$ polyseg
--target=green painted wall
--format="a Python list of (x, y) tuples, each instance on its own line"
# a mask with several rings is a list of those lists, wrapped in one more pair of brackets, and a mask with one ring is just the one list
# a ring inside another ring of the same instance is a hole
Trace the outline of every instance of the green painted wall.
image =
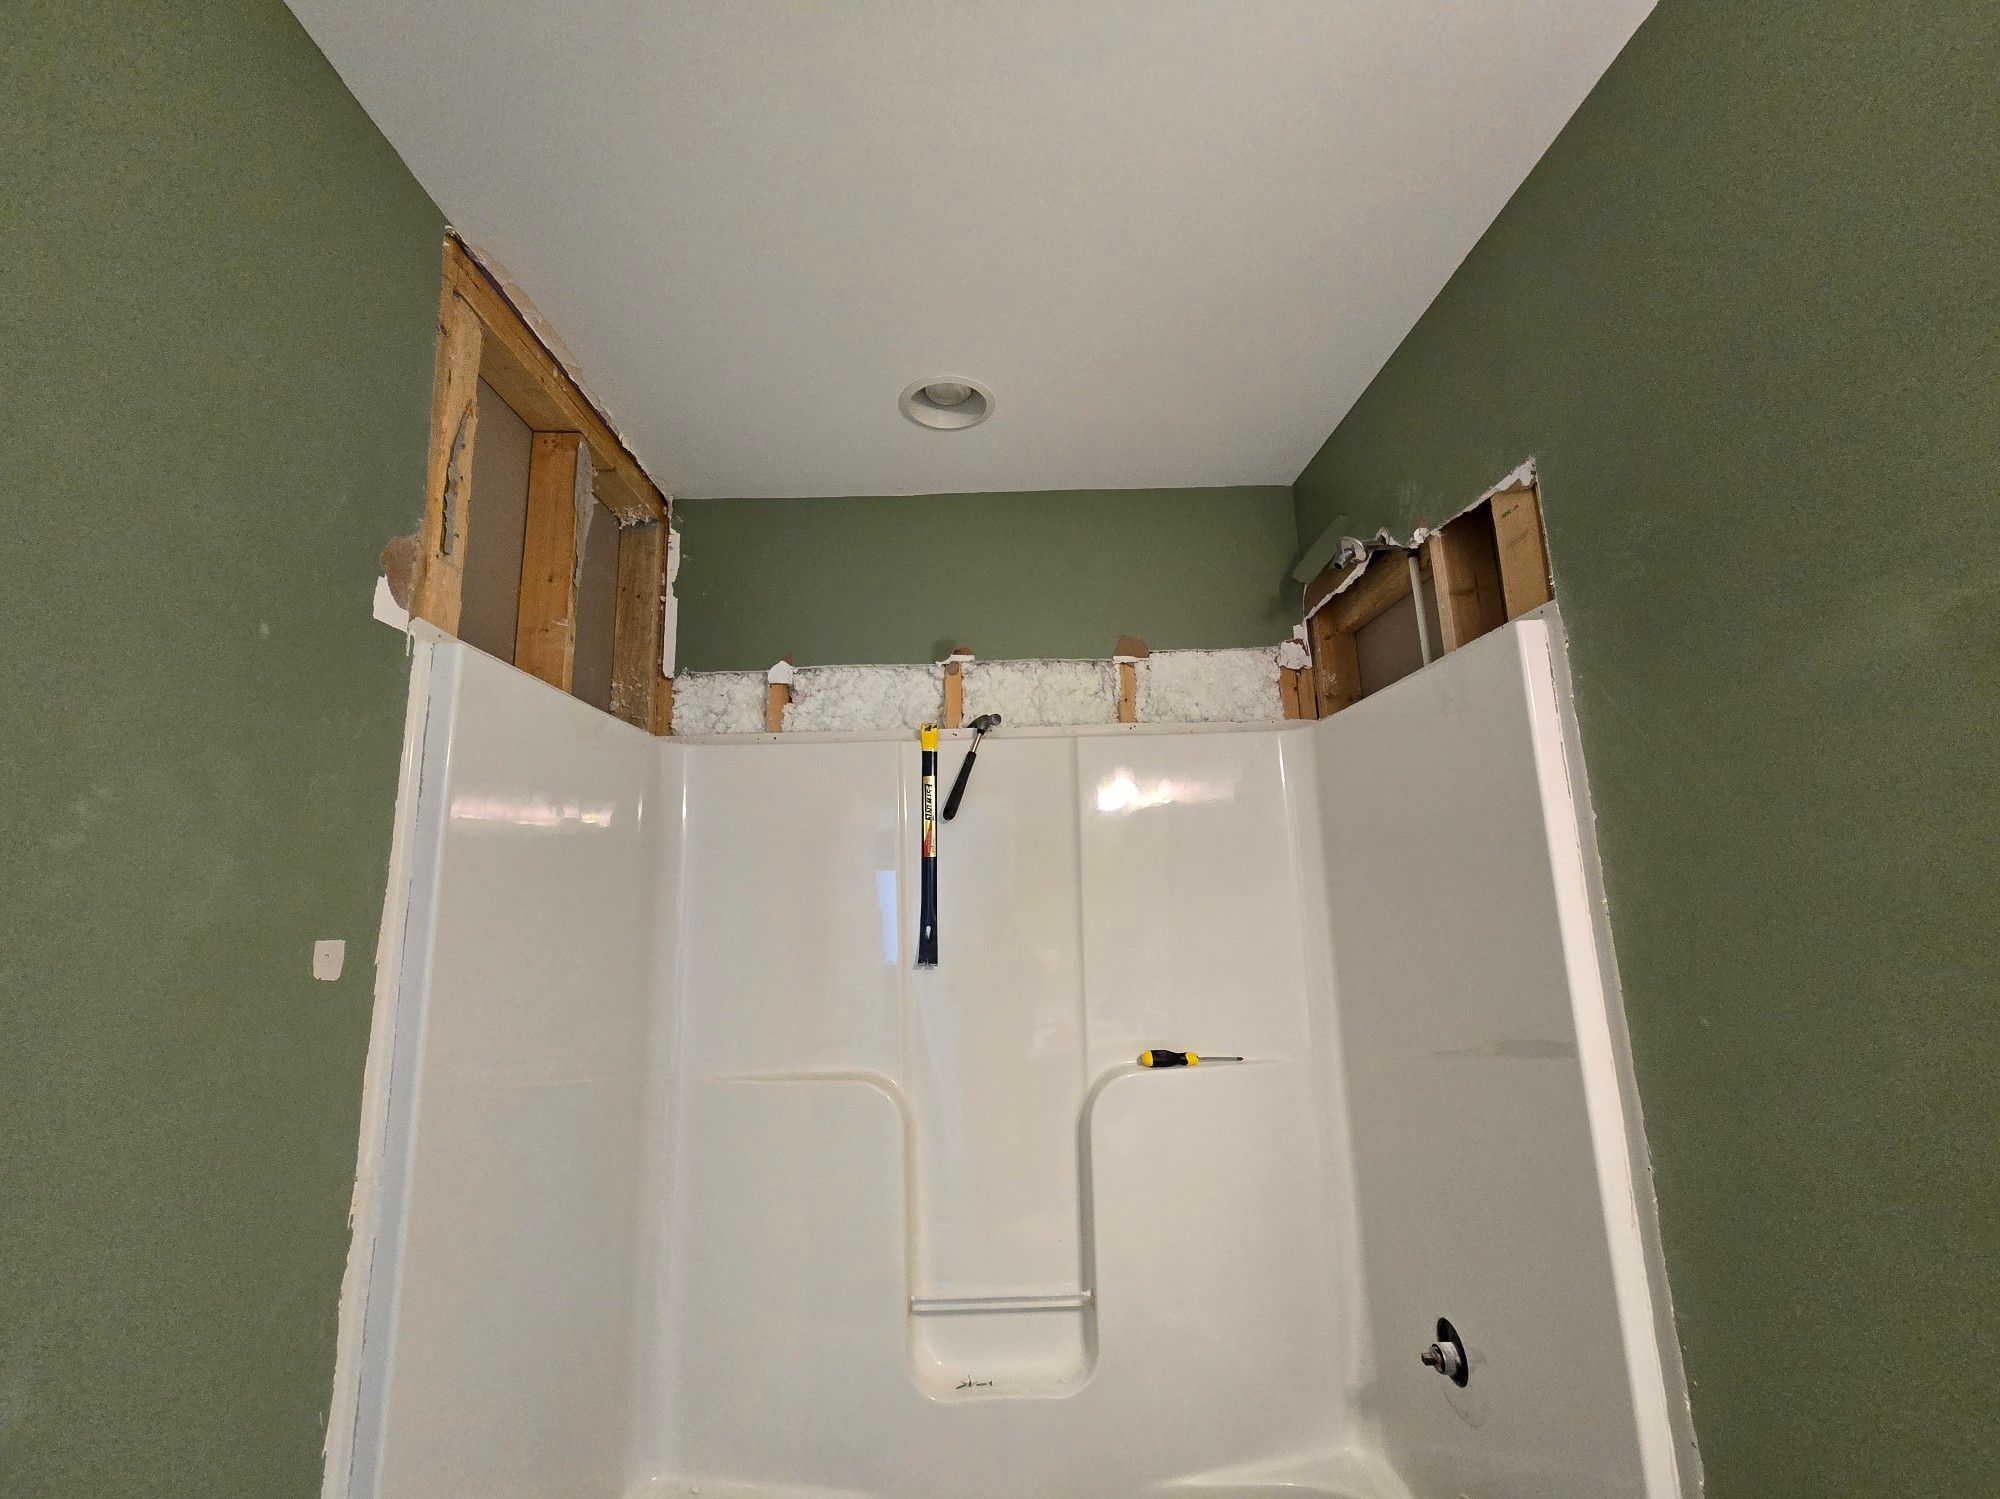
[[(10, 8), (0, 83), (0, 184), (10, 238), (0, 296), (6, 327), (4, 664), (6, 819), (0, 987), (0, 1493), (37, 1498), (307, 1496), (318, 1484), (407, 668), (400, 638), (368, 617), (377, 549), (420, 516), (442, 220), (282, 5), (273, 0), (90, 4), (35, 0)], [(330, 985), (308, 978), (312, 942), (346, 938), (346, 976)]]
[(789, 653), (802, 665), (928, 661), (963, 642), (985, 658), (1106, 657), (1119, 634), (1137, 634), (1155, 649), (1271, 645), (1287, 636), (1297, 612), (1297, 586), (1288, 576), (1297, 548), (1291, 493), (1284, 485), (1234, 488), (1042, 492), (771, 500), (676, 500), (675, 517), (683, 533), (679, 663), (681, 670), (758, 669)]
[(1346, 513), (1357, 528), (1449, 514), (1529, 453), (1539, 458), (1557, 589), (1567, 618), (1620, 962), (1699, 1437), (1715, 1499), (1992, 1492), (2000, 1466), (1992, 1364), (2000, 1299), (1994, 1144), (2000, 1121), (2000, 976), (1995, 966), (1996, 702), (2000, 702), (2000, 389), (1994, 184), (2000, 180), (2000, 10), (1985, 0), (1915, 6), (1859, 0), (1665, 0), (1296, 486), (1302, 537)]

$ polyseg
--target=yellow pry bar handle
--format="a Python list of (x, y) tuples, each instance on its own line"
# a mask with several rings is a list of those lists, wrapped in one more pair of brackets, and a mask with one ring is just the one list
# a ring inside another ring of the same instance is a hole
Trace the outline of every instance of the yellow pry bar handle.
[[(1145, 1068), (1165, 1068), (1190, 1067), (1200, 1065), (1204, 1059), (1196, 1052), (1159, 1049), (1149, 1049), (1139, 1054), (1138, 1065)], [(1212, 1056), (1207, 1059), (1211, 1062), (1240, 1062), (1244, 1059), (1240, 1056), (1218, 1057)]]

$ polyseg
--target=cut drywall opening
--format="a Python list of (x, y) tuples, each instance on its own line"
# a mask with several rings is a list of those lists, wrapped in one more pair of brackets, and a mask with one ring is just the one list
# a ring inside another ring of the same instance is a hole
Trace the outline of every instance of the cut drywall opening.
[(503, 661), (514, 663), (527, 504), (529, 466), (533, 435), (525, 422), (482, 380), (477, 387), (476, 428), (458, 638)]
[(1312, 656), (1314, 709), (1321, 718), (1330, 715), (1549, 601), (1554, 596), (1533, 459), (1526, 461), (1439, 528), (1421, 524), (1406, 541), (1380, 530), (1371, 538), (1344, 537), (1337, 558), (1306, 586), (1306, 632)]
[[(945, 716), (945, 678), (941, 664), (801, 667), (780, 663), (782, 696), (774, 718), (766, 692), (779, 679), (755, 672), (684, 673), (676, 679), (673, 732), (683, 735), (824, 732), (886, 732), (912, 729)], [(1157, 652), (1135, 662), (1137, 723), (1264, 723), (1284, 720), (1277, 647)], [(1111, 660), (1042, 659), (985, 662), (963, 657), (961, 723), (993, 713), (1010, 729), (1111, 725), (1119, 722), (1119, 667)]]

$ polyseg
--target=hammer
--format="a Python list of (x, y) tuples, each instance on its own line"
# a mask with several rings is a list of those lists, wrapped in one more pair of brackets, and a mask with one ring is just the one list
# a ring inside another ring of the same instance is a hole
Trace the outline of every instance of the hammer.
[(961, 802), (980, 743), (986, 732), (1001, 725), (1001, 717), (997, 714), (986, 714), (975, 718), (969, 726), (975, 731), (975, 738), (961, 764), (943, 810), (943, 820), (952, 820)]

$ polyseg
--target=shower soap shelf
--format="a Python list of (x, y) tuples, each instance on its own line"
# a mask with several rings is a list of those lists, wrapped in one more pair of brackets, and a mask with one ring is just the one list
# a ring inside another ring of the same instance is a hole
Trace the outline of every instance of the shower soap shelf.
[(1088, 1289), (1079, 1291), (1036, 1294), (1011, 1294), (984, 1296), (912, 1296), (908, 1306), (913, 1315), (928, 1315), (1080, 1309), (1089, 1305), (1093, 1294)]

